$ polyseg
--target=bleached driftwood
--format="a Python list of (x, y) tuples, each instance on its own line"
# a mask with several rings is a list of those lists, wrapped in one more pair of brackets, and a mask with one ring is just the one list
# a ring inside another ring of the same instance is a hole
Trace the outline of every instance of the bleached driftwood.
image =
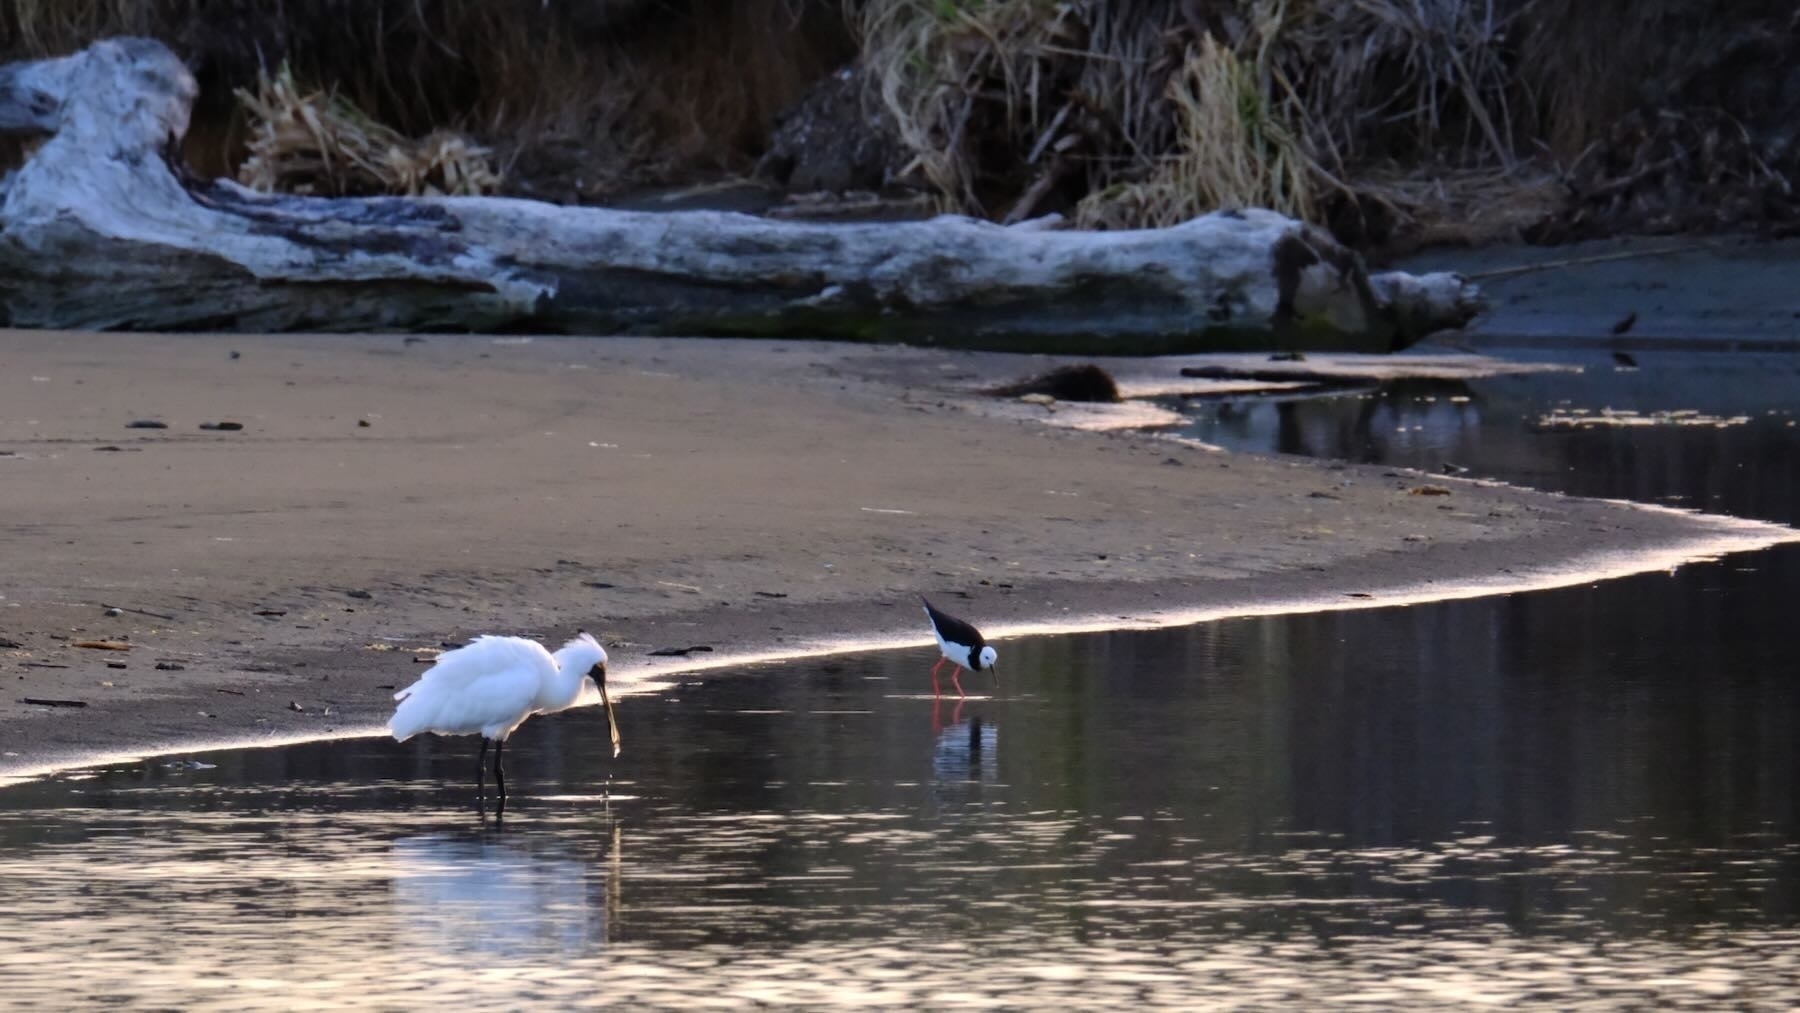
[(996, 225), (953, 216), (900, 224), (807, 224), (712, 212), (636, 213), (497, 198), (329, 199), (257, 194), (228, 181), (192, 180), (175, 152), (198, 88), (183, 64), (159, 42), (126, 38), (102, 41), (71, 57), (0, 67), (0, 131), (49, 135), (25, 164), (0, 184), (0, 324), (52, 328), (294, 330), (445, 329), (601, 333), (797, 335), (1106, 353), (1283, 346), (1389, 350), (1469, 320), (1479, 307), (1474, 287), (1454, 275), (1367, 275), (1358, 259), (1318, 231), (1265, 210), (1213, 214), (1168, 229), (1098, 233)]

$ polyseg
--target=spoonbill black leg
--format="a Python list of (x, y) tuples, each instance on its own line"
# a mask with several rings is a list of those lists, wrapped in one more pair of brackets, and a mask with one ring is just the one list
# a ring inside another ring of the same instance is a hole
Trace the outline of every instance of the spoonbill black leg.
[(482, 736), (476, 769), (476, 779), (478, 798), (478, 804), (485, 800), (484, 770), (486, 753), (488, 748), (488, 740)]
[(495, 757), (493, 771), (497, 789), (497, 804), (496, 813), (497, 817), (503, 814), (506, 798), (506, 793), (502, 763), (502, 758), (504, 746), (504, 738), (495, 742)]

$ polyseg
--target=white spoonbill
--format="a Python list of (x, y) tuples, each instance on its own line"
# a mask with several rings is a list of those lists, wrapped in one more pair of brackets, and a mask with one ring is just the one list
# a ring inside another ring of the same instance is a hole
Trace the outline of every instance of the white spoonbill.
[(498, 811), (503, 813), (506, 795), (501, 757), (506, 739), (530, 716), (601, 702), (606, 708), (614, 758), (620, 753), (620, 739), (606, 683), (607, 656), (603, 647), (589, 634), (581, 631), (553, 654), (537, 642), (520, 637), (484, 635), (441, 655), (413, 684), (393, 694), (399, 703), (387, 726), (398, 742), (427, 731), (441, 735), (482, 735), (476, 771), (479, 799), (488, 741), (495, 742), (494, 775), (499, 797)]
[(931, 672), (935, 697), (940, 695), (936, 672), (946, 660), (954, 666), (952, 679), (959, 696), (966, 696), (959, 682), (960, 671), (964, 666), (973, 671), (989, 671), (997, 684), (997, 674), (993, 672), (997, 656), (996, 650), (986, 644), (985, 638), (972, 624), (943, 612), (935, 607), (921, 595), (921, 600), (942, 656)]

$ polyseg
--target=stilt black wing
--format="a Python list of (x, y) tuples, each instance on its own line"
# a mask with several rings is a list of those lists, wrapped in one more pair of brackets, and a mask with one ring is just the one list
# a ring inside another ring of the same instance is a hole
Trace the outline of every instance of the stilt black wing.
[(971, 660), (975, 660), (985, 645), (985, 641), (981, 633), (969, 623), (939, 610), (921, 595), (921, 600), (931, 621), (941, 636), (946, 640), (970, 647)]

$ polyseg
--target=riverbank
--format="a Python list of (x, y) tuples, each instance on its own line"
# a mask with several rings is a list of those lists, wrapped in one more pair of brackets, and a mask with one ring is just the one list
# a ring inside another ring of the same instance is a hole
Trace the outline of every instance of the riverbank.
[[(341, 734), (377, 724), (432, 650), (482, 631), (559, 637), (585, 627), (607, 640), (619, 678), (862, 643), (924, 643), (913, 596), (921, 590), (993, 630), (1177, 621), (1300, 607), (1360, 607), (1571, 582), (1789, 539), (1790, 529), (1356, 465), (1227, 455), (1140, 434), (1057, 427), (971, 391), (1046, 368), (1050, 359), (807, 343), (584, 339), (83, 335), (11, 332), (0, 390), (0, 507), (8, 542), (0, 590), (0, 649), (2, 774), (108, 753), (210, 741)], [(700, 646), (685, 658), (651, 653)]]

